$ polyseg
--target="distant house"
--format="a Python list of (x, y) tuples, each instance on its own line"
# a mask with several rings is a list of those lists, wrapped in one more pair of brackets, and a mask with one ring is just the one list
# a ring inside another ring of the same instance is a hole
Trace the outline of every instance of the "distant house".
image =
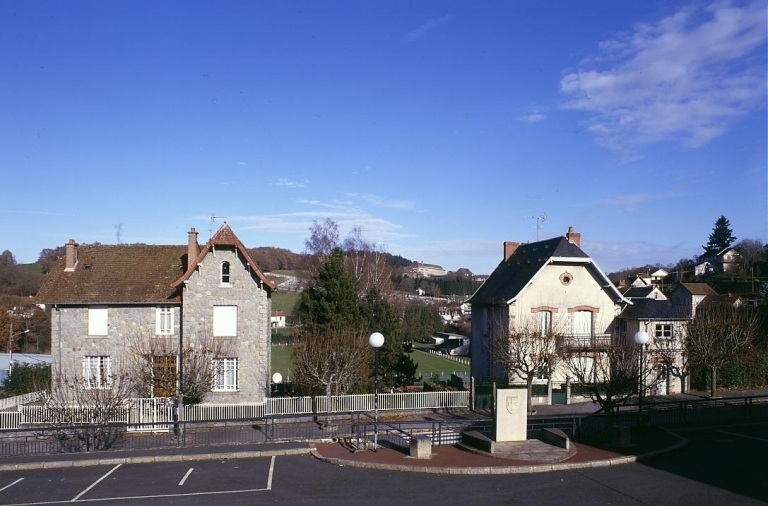
[(633, 286), (625, 287), (621, 289), (622, 294), (627, 298), (647, 298), (661, 300), (667, 300), (667, 298), (655, 285), (646, 285), (644, 286)]
[(643, 369), (646, 373), (641, 381), (651, 388), (651, 393), (662, 395), (682, 392), (681, 378), (675, 373), (683, 368), (686, 323), (689, 319), (683, 307), (676, 307), (666, 300), (642, 297), (631, 299), (631, 304), (626, 306), (618, 316), (617, 337), (632, 344), (636, 332), (645, 331), (650, 339), (646, 346), (647, 350), (646, 357), (647, 363)]
[(225, 223), (202, 247), (198, 246), (196, 229), (189, 230), (186, 245), (148, 245), (144, 244), (78, 245), (71, 239), (66, 245), (66, 255), (46, 275), (37, 298), (51, 308), (52, 376), (54, 385), (77, 378), (87, 389), (109, 389), (113, 379), (126, 372), (126, 365), (134, 361), (137, 348), (160, 350), (146, 366), (147, 376), (176, 378), (171, 385), (146, 384), (140, 396), (176, 396), (175, 386), (182, 382), (180, 359), (189, 350), (212, 350), (213, 381), (205, 402), (259, 402), (269, 395), (271, 338), (270, 323), (272, 293), (275, 286), (259, 269), (231, 228)]
[(419, 263), (416, 265), (411, 267), (409, 271), (413, 276), (420, 277), (438, 277), (446, 275), (446, 271), (439, 265)]
[(709, 297), (710, 301), (719, 297), (719, 294), (706, 283), (684, 283), (679, 284), (672, 294), (670, 298), (672, 305), (676, 307), (691, 319), (696, 313), (696, 308)]
[[(471, 373), (475, 379), (507, 377), (509, 371), (495, 363), (491, 354), (490, 335), (495, 325), (505, 328), (532, 328), (545, 334), (553, 331), (563, 336), (560, 345), (573, 349), (593, 350), (597, 353), (611, 344), (616, 324), (616, 316), (629, 301), (625, 298), (597, 265), (580, 247), (581, 235), (569, 227), (568, 233), (562, 236), (526, 244), (505, 241), (503, 260), (468, 301), (471, 305)], [(564, 381), (568, 371), (563, 368), (550, 372), (550, 381)]]
[(713, 272), (721, 272), (725, 273), (736, 272), (739, 268), (741, 260), (741, 256), (735, 248), (731, 247), (725, 247), (727, 248), (708, 249), (700, 256), (695, 267), (695, 273), (697, 276)]
[(272, 328), (282, 328), (286, 327), (286, 316), (284, 310), (276, 310), (272, 312), (270, 320)]

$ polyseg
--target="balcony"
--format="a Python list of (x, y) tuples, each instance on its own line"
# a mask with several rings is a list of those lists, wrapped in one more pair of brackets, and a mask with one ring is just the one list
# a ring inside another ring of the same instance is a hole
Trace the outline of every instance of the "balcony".
[(572, 350), (602, 350), (610, 348), (612, 344), (612, 334), (564, 334), (557, 337), (557, 345), (559, 349)]

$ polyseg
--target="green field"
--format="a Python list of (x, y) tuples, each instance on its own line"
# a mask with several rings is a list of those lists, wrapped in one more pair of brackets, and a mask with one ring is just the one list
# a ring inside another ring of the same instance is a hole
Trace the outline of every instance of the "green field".
[[(410, 355), (418, 365), (418, 369), (417, 374), (428, 376), (443, 373), (469, 373), (470, 366), (458, 362), (435, 355), (430, 354), (427, 352), (415, 351)], [(279, 372), (285, 378), (291, 378), (291, 346), (280, 345), (282, 346), (272, 346), (272, 373)]]

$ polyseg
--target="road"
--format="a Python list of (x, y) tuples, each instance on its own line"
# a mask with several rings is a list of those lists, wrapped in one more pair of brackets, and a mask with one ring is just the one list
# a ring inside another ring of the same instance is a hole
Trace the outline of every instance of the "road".
[(261, 504), (332, 504), (336, 505), (417, 504), (466, 505), (510, 504), (605, 505), (628, 504), (721, 505), (760, 504), (768, 499), (768, 467), (765, 457), (768, 446), (768, 425), (689, 432), (685, 434), (692, 442), (680, 451), (638, 464), (527, 475), (440, 475), (385, 471), (333, 466), (306, 456), (282, 456), (242, 460), (179, 462), (157, 464), (109, 465), (91, 467), (0, 472), (0, 504), (48, 504), (96, 502), (101, 504), (194, 505), (225, 504), (229, 506)]

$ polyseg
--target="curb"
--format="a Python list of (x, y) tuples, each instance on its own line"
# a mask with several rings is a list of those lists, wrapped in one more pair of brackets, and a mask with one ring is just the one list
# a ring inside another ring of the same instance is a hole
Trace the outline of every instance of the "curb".
[(680, 437), (678, 441), (666, 448), (646, 453), (641, 455), (627, 456), (583, 462), (506, 466), (476, 467), (446, 467), (424, 466), (412, 466), (396, 464), (372, 463), (355, 461), (323, 456), (313, 447), (310, 451), (313, 457), (330, 464), (341, 466), (393, 471), (435, 474), (470, 475), (482, 475), (530, 474), (557, 471), (592, 468), (608, 467), (633, 463), (670, 452), (678, 449), (688, 444), (688, 439)]
[(227, 459), (235, 459), (310, 454), (314, 448), (309, 447), (303, 448), (293, 448), (276, 450), (256, 451), (240, 451), (213, 453), (203, 453), (183, 455), (166, 455), (92, 459), (82, 460), (29, 462), (14, 464), (0, 464), (0, 472), (5, 471), (83, 467), (102, 465), (137, 464), (168, 462), (193, 461)]

